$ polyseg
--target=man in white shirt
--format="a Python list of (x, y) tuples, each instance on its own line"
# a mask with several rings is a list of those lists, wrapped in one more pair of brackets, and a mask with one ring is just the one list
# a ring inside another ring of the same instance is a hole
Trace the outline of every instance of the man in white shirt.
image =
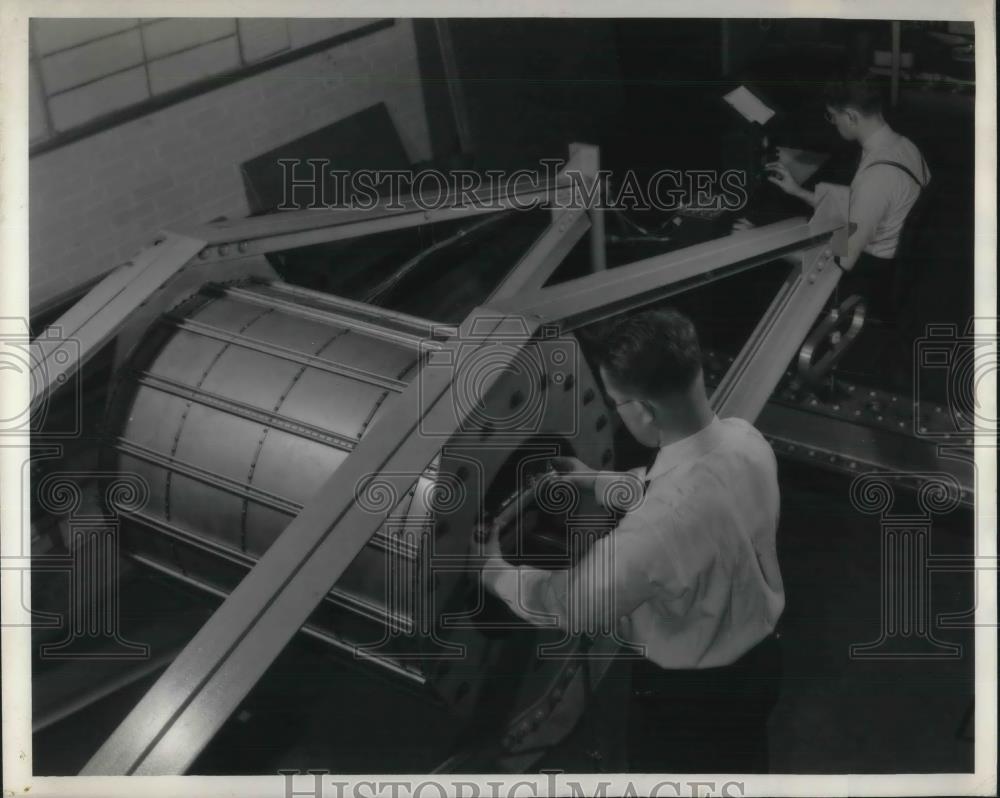
[(884, 119), (882, 111), (882, 92), (876, 84), (866, 80), (829, 82), (825, 92), (827, 120), (835, 125), (841, 138), (859, 143), (862, 150), (859, 164), (849, 187), (820, 182), (813, 191), (803, 190), (779, 161), (767, 165), (773, 173), (769, 180), (791, 195), (802, 199), (814, 208), (824, 201), (833, 201), (845, 206), (849, 220), (858, 226), (849, 238), (846, 256), (839, 258), (839, 264), (847, 273), (841, 281), (842, 293), (860, 292), (869, 299), (869, 308), (882, 319), (893, 312), (893, 264), (905, 220), (930, 180), (930, 172), (920, 151), (912, 141), (893, 130)]
[(623, 481), (639, 480), (641, 499), (628, 507), (614, 531), (600, 539), (570, 571), (548, 571), (506, 564), (494, 536), (489, 543), (492, 554), (482, 570), (483, 582), (518, 615), (539, 625), (554, 616), (567, 631), (610, 628), (644, 655), (633, 670), (634, 696), (629, 732), (630, 766), (633, 772), (753, 772), (767, 769), (766, 719), (776, 697), (780, 663), (774, 630), (785, 604), (776, 550), (779, 497), (774, 451), (754, 427), (740, 418), (718, 419), (708, 403), (701, 370), (701, 354), (693, 324), (676, 311), (649, 311), (618, 320), (604, 338), (600, 372), (608, 395), (629, 431), (641, 444), (659, 450), (651, 467), (625, 473), (595, 472), (573, 458), (559, 458), (560, 478), (594, 494), (607, 507)]

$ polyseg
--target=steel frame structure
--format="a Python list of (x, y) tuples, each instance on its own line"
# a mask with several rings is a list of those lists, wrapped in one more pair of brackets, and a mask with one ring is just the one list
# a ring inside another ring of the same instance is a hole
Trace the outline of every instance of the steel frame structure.
[[(424, 428), (445, 429), (457, 423), (452, 399), (454, 373), (436, 371), (418, 386), (413, 381), (287, 528), (81, 771), (81, 775), (183, 774), (314, 610), (378, 527), (382, 519), (358, 507), (355, 488), (365, 476), (385, 471), (400, 476), (399, 489), (406, 490), (439, 449), (442, 440), (419, 433)], [(475, 309), (458, 328), (446, 328), (440, 347), (467, 356), (516, 322), (524, 332), (512, 348), (509, 332), (503, 335), (508, 352), (528, 344), (544, 325), (554, 325), (565, 332), (779, 258), (802, 254), (711, 399), (717, 414), (755, 419), (836, 287), (841, 271), (832, 262), (846, 242), (846, 225), (841, 219), (793, 219), (605, 270), (602, 209), (577, 205), (553, 209), (551, 222), (484, 305)], [(370, 211), (336, 210), (293, 212), (166, 233), (129, 263), (107, 276), (55, 324), (64, 340), (76, 340), (78, 348), (47, 347), (37, 352), (34, 377), (42, 400), (124, 328), (138, 338), (134, 317), (185, 272), (188, 287), (217, 281), (222, 266), (259, 263), (261, 254), (514, 207), (530, 199), (574, 198), (567, 172), (574, 170), (596, 180), (598, 148), (572, 144), (569, 161), (554, 183), (490, 199), (488, 211), (450, 195), (449, 206), (426, 211), (414, 199), (398, 207), (379, 206)], [(562, 260), (589, 230), (592, 274), (556, 285), (542, 287)], [(517, 732), (515, 752), (562, 734), (557, 712), (550, 724)], [(483, 387), (487, 391), (502, 379), (495, 371)]]

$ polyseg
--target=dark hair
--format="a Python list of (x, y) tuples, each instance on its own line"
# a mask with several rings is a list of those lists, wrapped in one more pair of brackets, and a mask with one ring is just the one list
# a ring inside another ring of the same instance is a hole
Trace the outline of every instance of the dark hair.
[(690, 387), (701, 370), (702, 358), (696, 330), (690, 319), (674, 309), (645, 311), (620, 318), (607, 329), (599, 356), (599, 363), (617, 383), (630, 387), (649, 397), (656, 397), (684, 391)]
[(874, 80), (862, 77), (856, 78), (841, 78), (828, 82), (824, 88), (824, 98), (827, 105), (838, 111), (843, 111), (849, 107), (859, 111), (865, 116), (871, 116), (882, 112), (884, 99), (882, 85)]

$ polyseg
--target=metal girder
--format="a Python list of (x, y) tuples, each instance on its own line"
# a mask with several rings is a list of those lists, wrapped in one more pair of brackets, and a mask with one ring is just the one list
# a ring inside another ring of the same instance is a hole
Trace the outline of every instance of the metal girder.
[(181, 229), (182, 234), (202, 239), (207, 245), (198, 257), (208, 261), (217, 261), (290, 249), (412, 227), (512, 209), (524, 209), (553, 200), (567, 204), (573, 193), (567, 180), (551, 181), (535, 181), (530, 187), (503, 192), (488, 190), (450, 192), (432, 197), (382, 200), (369, 209), (332, 208), (286, 211), (274, 215), (223, 221)]
[(487, 303), (512, 297), (520, 293), (539, 290), (580, 239), (591, 226), (585, 211), (575, 209), (569, 209), (561, 212), (533, 244), (503, 281), (490, 296)]
[[(597, 195), (597, 208), (589, 208), (589, 218), (584, 208), (553, 208), (550, 224), (486, 300), (486, 305), (518, 294), (540, 290), (556, 269), (586, 232), (591, 230), (591, 259), (595, 270), (604, 268), (604, 250), (603, 217), (599, 208), (601, 197)], [(592, 183), (596, 180), (599, 162), (598, 147), (573, 142), (569, 147), (570, 159), (559, 174), (560, 179), (566, 177), (567, 173), (578, 173)], [(590, 185), (578, 186), (581, 191), (590, 189)], [(595, 219), (599, 219), (600, 231), (595, 226)]]
[(594, 188), (594, 200), (588, 209), (591, 225), (590, 250), (592, 270), (596, 272), (607, 268), (606, 257), (606, 243), (603, 204), (606, 198), (603, 193), (604, 184), (600, 177), (600, 149), (594, 146), (574, 143), (570, 145), (571, 162), (576, 161), (581, 171), (590, 178), (588, 188)]
[(713, 393), (711, 403), (718, 416), (737, 416), (753, 422), (777, 386), (787, 366), (815, 323), (839, 281), (842, 271), (833, 258), (846, 254), (848, 237), (857, 226), (839, 217), (836, 211), (823, 205), (805, 225), (812, 240), (757, 326)]
[(863, 427), (849, 419), (822, 415), (774, 401), (769, 401), (758, 416), (756, 426), (771, 442), (776, 454), (817, 467), (852, 475), (868, 472), (900, 474), (918, 472), (948, 474), (956, 480), (961, 490), (960, 502), (967, 507), (974, 507), (975, 483), (971, 450), (965, 449), (970, 458), (948, 456), (936, 442), (930, 443), (909, 433), (868, 426)]
[(768, 309), (712, 395), (711, 403), (717, 414), (726, 417), (736, 416), (752, 422), (763, 408), (784, 374), (785, 370), (816, 321), (834, 290), (842, 272), (833, 262), (832, 252), (822, 245), (806, 251), (802, 268), (794, 268)]
[(365, 293), (363, 301), (382, 307), (382, 300), (404, 279), (436, 252), (440, 252), (490, 226), (495, 225), (508, 218), (515, 211), (498, 211), (467, 225), (450, 235), (421, 250), (397, 267), (385, 278)]
[(133, 312), (185, 266), (205, 246), (202, 240), (172, 233), (165, 233), (128, 263), (112, 271), (61, 317), (32, 341), (33, 356), (31, 378), (35, 390), (32, 400), (33, 407), (69, 378), (121, 329)]
[[(274, 215), (234, 220), (225, 220), (183, 229), (183, 234), (204, 240), (206, 247), (198, 256), (203, 260), (218, 261), (341, 240), (410, 227), (514, 209), (524, 210), (554, 200), (560, 208), (569, 208), (583, 186), (575, 185), (566, 172), (578, 172), (592, 183), (597, 180), (599, 153), (597, 146), (575, 143), (570, 145), (569, 159), (554, 180), (533, 180), (527, 187), (519, 188), (516, 181), (510, 190), (497, 192), (493, 187), (377, 200), (370, 208), (330, 207), (283, 211)], [(596, 269), (605, 267), (603, 213), (598, 192), (596, 206), (589, 209), (593, 225), (592, 258)]]
[(726, 237), (582, 277), (540, 290), (529, 296), (519, 295), (494, 304), (494, 309), (552, 321), (559, 320), (564, 331), (569, 331), (716, 280), (830, 240), (833, 233), (844, 225), (835, 221), (813, 224), (799, 218), (734, 233)]
[[(82, 770), (81, 775), (148, 775), (183, 773), (291, 639), (385, 518), (358, 506), (357, 495), (364, 480), (378, 474), (391, 474), (399, 495), (404, 495), (442, 445), (442, 437), (420, 433), (422, 421), (435, 430), (453, 430), (462, 420), (451, 400), (452, 373), (448, 370), (434, 371), (425, 379), (414, 380), (403, 394), (395, 398), (392, 413), (387, 411), (266, 553)], [(453, 350), (454, 362), (474, 354), (506, 320), (488, 309), (479, 308), (462, 324), (458, 335), (443, 344)], [(500, 375), (496, 369), (484, 378), (484, 393)], [(536, 326), (523, 327), (526, 343)]]

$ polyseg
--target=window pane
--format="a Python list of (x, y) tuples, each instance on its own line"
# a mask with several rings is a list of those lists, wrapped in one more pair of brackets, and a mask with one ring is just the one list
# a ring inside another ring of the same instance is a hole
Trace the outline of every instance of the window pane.
[(158, 94), (239, 66), (239, 56), (236, 37), (232, 36), (227, 39), (209, 44), (149, 63), (150, 80), (153, 93)]
[(238, 26), (244, 61), (250, 63), (289, 49), (290, 43), (287, 21), (283, 19), (239, 19)]
[(50, 98), (50, 109), (56, 130), (63, 131), (106, 113), (144, 100), (149, 96), (144, 67), (140, 66), (135, 68)]
[(47, 92), (51, 94), (106, 76), (143, 62), (142, 44), (138, 30), (132, 30), (69, 49), (41, 59), (42, 74)]
[(236, 33), (236, 19), (205, 18), (201, 19), (185, 18), (187, 19), (166, 19), (142, 26), (147, 58), (154, 59), (196, 46), (232, 34)]
[(45, 55), (55, 51), (87, 42), (100, 37), (134, 27), (138, 24), (138, 19), (116, 19), (32, 19), (31, 26), (35, 44), (40, 55)]
[(336, 19), (332, 20), (318, 19), (288, 19), (292, 47), (301, 47), (354, 29), (372, 23), (376, 19)]

